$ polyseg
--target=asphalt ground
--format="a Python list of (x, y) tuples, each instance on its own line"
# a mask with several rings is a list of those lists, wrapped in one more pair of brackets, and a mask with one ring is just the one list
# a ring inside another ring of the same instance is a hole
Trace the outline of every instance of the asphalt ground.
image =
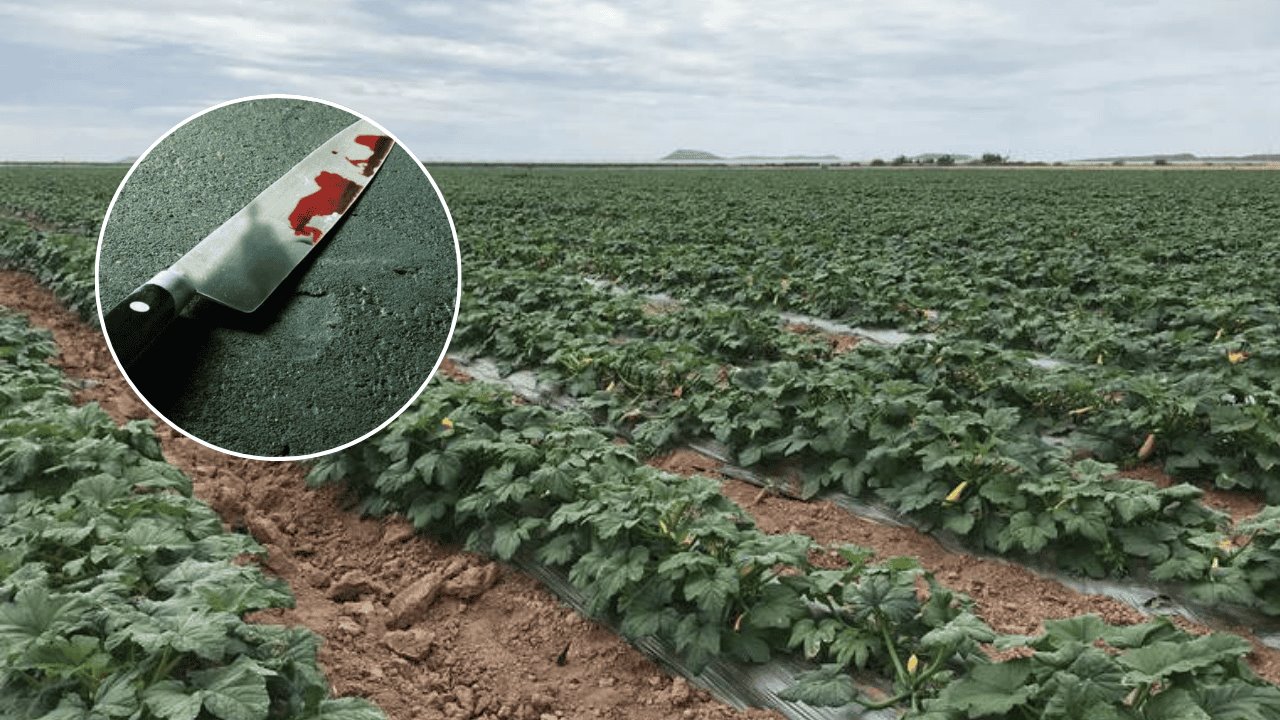
[[(411, 156), (397, 145), (348, 214), (257, 311), (247, 315), (199, 298), (127, 373), (146, 400), (179, 428), (217, 447), (251, 455), (278, 457), (307, 455), (339, 447), (382, 425), (414, 396), (444, 351), (455, 311), (458, 281), (456, 246), (442, 202)], [(170, 265), (318, 146), (355, 120), (350, 114), (322, 103), (266, 98), (227, 106), (203, 115), (169, 135), (146, 156), (128, 179), (107, 220), (101, 245), (99, 291), (101, 306), (107, 311), (160, 270)]]

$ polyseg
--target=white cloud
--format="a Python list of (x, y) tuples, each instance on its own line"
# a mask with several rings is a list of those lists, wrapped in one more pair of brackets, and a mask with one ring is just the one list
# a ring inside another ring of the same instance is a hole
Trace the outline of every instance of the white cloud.
[(151, 108), (135, 114), (159, 117), (172, 107), (175, 123), (216, 84), (246, 95), (272, 91), (319, 95), (372, 114), (403, 136), (430, 139), (433, 156), (555, 158), (649, 157), (677, 146), (698, 145), (723, 153), (834, 152), (848, 156), (1013, 147), (1022, 154), (1053, 158), (1116, 152), (1249, 152), (1278, 150), (1275, 89), (1280, 79), (1280, 5), (1261, 0), (1220, 3), (1080, 1), (1071, 5), (1014, 0), (748, 3), (735, 0), (631, 2), (544, 0), (371, 5), (350, 0), (316, 0), (305, 5), (216, 1), (113, 4), (65, 0), (40, 4), (0, 2), (0, 12), (25, 57), (49, 57), (58, 70), (11, 101), (54, 107), (60, 57), (79, 56), (85, 76), (95, 73), (95, 58), (146, 58), (184, 62), (195, 75), (186, 86), (149, 84), (150, 75), (99, 78), (104, 103), (134, 102)]

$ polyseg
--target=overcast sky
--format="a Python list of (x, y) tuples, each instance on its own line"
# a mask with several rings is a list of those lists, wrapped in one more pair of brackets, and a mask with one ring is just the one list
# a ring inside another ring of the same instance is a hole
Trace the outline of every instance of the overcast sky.
[(0, 74), (0, 159), (116, 160), (137, 155), (174, 124), (211, 104), (255, 93), (291, 93), (322, 97), (358, 110), (386, 126), (423, 159), (648, 160), (682, 147), (724, 154), (831, 154), (857, 159), (929, 152), (1007, 153), (1027, 160), (1171, 152), (1226, 154), (1280, 152), (1280, 3), (1273, 0), (1204, 0), (1033, 2), (1025, 0), (888, 0), (877, 2), (733, 2), (729, 1), (575, 2), (560, 0), (393, 3), (309, 0), (302, 12), (271, 2), (80, 2), (0, 0)]

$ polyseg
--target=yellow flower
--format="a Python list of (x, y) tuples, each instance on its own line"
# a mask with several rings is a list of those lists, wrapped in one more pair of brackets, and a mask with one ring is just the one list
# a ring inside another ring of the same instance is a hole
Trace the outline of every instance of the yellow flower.
[(446, 417), (442, 419), (441, 424), (446, 430), (452, 430), (454, 427), (454, 423), (451, 419)]
[(908, 674), (914, 675), (918, 669), (919, 661), (918, 657), (913, 653), (908, 660), (906, 667)]
[(1227, 354), (1227, 359), (1232, 365), (1238, 364), (1246, 360), (1249, 356), (1247, 352), (1241, 351), (1229, 351)]
[(1230, 551), (1234, 548), (1234, 544), (1232, 542), (1229, 538), (1223, 538), (1218, 544), (1219, 549), (1226, 551)]
[(954, 503), (958, 501), (963, 494), (968, 485), (968, 481), (963, 481), (955, 486), (946, 497), (945, 502), (948, 503)]
[(1216, 571), (1220, 569), (1220, 562), (1218, 558), (1214, 557), (1211, 562), (1211, 570)]

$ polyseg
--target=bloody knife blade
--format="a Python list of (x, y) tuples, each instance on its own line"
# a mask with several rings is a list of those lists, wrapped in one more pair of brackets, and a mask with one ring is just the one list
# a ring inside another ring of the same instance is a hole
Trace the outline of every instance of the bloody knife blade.
[(137, 288), (105, 315), (104, 323), (109, 342), (123, 366), (132, 364), (197, 294), (244, 313), (254, 312), (346, 213), (377, 172), (395, 142), (372, 124), (361, 119), (325, 142), (174, 263)]

